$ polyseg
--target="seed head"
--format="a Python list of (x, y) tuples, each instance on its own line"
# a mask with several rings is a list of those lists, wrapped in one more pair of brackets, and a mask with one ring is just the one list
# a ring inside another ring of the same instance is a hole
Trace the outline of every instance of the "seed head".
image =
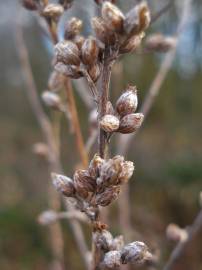
[(100, 65), (99, 64), (95, 64), (91, 66), (88, 68), (88, 73), (89, 75), (93, 81), (94, 82), (96, 82), (97, 81), (99, 77), (101, 72), (100, 67)]
[(133, 162), (129, 161), (125, 161), (123, 162), (122, 162), (121, 166), (121, 170), (118, 176), (118, 180), (119, 184), (123, 184), (128, 182), (128, 180), (132, 177), (134, 170), (134, 166)]
[(104, 162), (104, 161), (100, 156), (96, 154), (93, 158), (90, 163), (89, 168), (88, 170), (91, 177), (96, 178), (98, 177), (100, 168), (101, 166)]
[(121, 32), (123, 30), (123, 26), (124, 20), (125, 19), (124, 15), (119, 8), (114, 5), (111, 3), (107, 1), (108, 2), (104, 2), (102, 6), (102, 12), (101, 10), (103, 20), (104, 20), (108, 27), (108, 28), (117, 32)]
[(42, 14), (44, 17), (53, 19), (57, 21), (59, 17), (63, 14), (64, 10), (63, 6), (62, 6), (59, 4), (49, 4), (47, 5), (46, 5), (42, 13)]
[(134, 113), (124, 116), (120, 121), (120, 125), (118, 131), (119, 132), (125, 134), (131, 133), (137, 131), (137, 130), (141, 125), (143, 121), (144, 117), (144, 115), (140, 113)]
[(162, 52), (166, 52), (175, 47), (176, 43), (176, 38), (170, 37), (166, 37), (161, 34), (153, 34), (148, 37), (145, 44), (146, 49), (148, 49), (150, 51)]
[(116, 116), (108, 114), (107, 114), (103, 117), (102, 118), (100, 122), (100, 126), (104, 131), (108, 132), (112, 132), (116, 131), (119, 127), (119, 120)]
[(133, 113), (136, 111), (138, 103), (137, 92), (137, 90), (135, 86), (128, 86), (128, 87), (124, 93), (120, 96), (116, 103), (116, 110), (121, 117), (125, 116), (125, 115)]
[(92, 37), (90, 37), (86, 39), (83, 44), (82, 47), (81, 52), (82, 50), (82, 61), (85, 65), (89, 65), (90, 66), (97, 62), (97, 61), (99, 50), (98, 46), (95, 39)]
[(82, 197), (85, 198), (88, 196), (88, 192), (94, 192), (96, 188), (96, 182), (94, 178), (92, 178), (87, 170), (77, 170), (74, 175), (74, 185), (78, 194)]
[(51, 174), (51, 175), (53, 183), (56, 189), (64, 195), (68, 197), (74, 197), (75, 193), (75, 189), (74, 184), (72, 179), (66, 176), (54, 173)]
[(121, 54), (133, 52), (141, 45), (142, 38), (144, 37), (144, 32), (139, 33), (141, 34), (135, 35), (126, 40), (120, 47), (119, 51)]
[(72, 39), (77, 35), (79, 34), (82, 28), (83, 23), (82, 22), (80, 19), (74, 17), (72, 18), (66, 23), (65, 28), (65, 32), (64, 36), (66, 40), (71, 39)]
[(63, 42), (59, 42), (55, 47), (55, 52), (56, 58), (58, 62), (62, 62), (65, 64), (78, 66), (80, 63), (79, 49), (78, 48), (76, 44), (71, 41), (61, 41)]
[(112, 186), (108, 188), (103, 192), (101, 193), (96, 196), (96, 203), (99, 205), (104, 207), (108, 205), (113, 202), (113, 201), (117, 199), (118, 195), (120, 192), (120, 186)]
[(121, 255), (120, 251), (114, 250), (115, 251), (110, 251), (105, 254), (103, 262), (104, 266), (110, 269), (116, 269), (120, 267), (121, 265)]
[(97, 232), (94, 237), (94, 241), (98, 247), (99, 246), (105, 253), (109, 251), (113, 242), (113, 237), (110, 232), (106, 230), (102, 230), (101, 232)]
[(133, 242), (125, 246), (121, 251), (121, 260), (123, 264), (132, 263), (140, 264), (143, 263), (146, 258), (148, 250), (147, 246), (142, 242), (141, 242), (135, 241), (137, 242)]
[(83, 75), (79, 67), (74, 65), (65, 65), (64, 63), (60, 62), (58, 62), (54, 67), (57, 72), (65, 76), (75, 79), (77, 79), (83, 76)]
[(45, 104), (50, 107), (57, 110), (60, 109), (62, 104), (61, 103), (60, 97), (57, 94), (50, 91), (44, 91), (42, 94), (42, 99)]

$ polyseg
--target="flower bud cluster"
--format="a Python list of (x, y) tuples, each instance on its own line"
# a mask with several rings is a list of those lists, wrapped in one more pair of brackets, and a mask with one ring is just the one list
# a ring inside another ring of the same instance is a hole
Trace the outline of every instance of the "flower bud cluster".
[(88, 170), (83, 170), (79, 169), (74, 173), (73, 180), (63, 175), (53, 174), (52, 175), (53, 182), (56, 189), (66, 196), (69, 197), (79, 198), (79, 201), (82, 201), (90, 206), (107, 206), (117, 198), (120, 191), (120, 186), (128, 181), (132, 175), (134, 170), (134, 166), (132, 162), (123, 160), (125, 159), (121, 156), (116, 156), (111, 159), (107, 160), (102, 159), (96, 154), (91, 161)]
[(140, 127), (142, 123), (144, 118), (143, 114), (139, 113), (135, 113), (138, 103), (137, 92), (136, 87), (130, 86), (128, 86), (128, 87), (124, 92), (119, 98), (116, 103), (115, 111), (114, 111), (112, 106), (112, 108), (110, 108), (110, 115), (107, 111), (107, 114), (101, 119), (100, 124), (101, 127), (104, 131), (109, 132), (119, 132), (125, 134), (135, 132)]

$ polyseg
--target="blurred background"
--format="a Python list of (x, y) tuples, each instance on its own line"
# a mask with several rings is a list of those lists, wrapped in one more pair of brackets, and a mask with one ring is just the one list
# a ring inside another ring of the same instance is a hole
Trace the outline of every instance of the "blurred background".
[[(132, 214), (132, 225), (154, 249), (159, 248), (161, 252), (161, 259), (166, 259), (174, 246), (166, 240), (165, 234), (166, 226), (171, 222), (176, 223), (183, 227), (191, 224), (199, 209), (198, 197), (202, 186), (202, 118), (202, 9), (201, 0), (193, 0), (192, 5), (192, 11), (189, 17), (189, 22), (181, 36), (175, 60), (152, 109), (141, 130), (134, 139), (126, 159), (134, 161), (136, 168), (135, 175), (130, 183), (130, 190)], [(33, 72), (39, 94), (46, 89), (47, 80), (51, 70), (52, 47), (42, 30), (35, 15), (21, 8), (17, 0), (0, 0), (0, 88), (1, 92), (0, 105), (0, 191), (0, 270), (49, 269), (50, 254), (47, 229), (38, 225), (37, 220), (39, 213), (47, 209), (47, 190), (50, 183), (46, 162), (37, 158), (32, 151), (33, 144), (43, 140), (41, 132), (28, 102), (15, 40), (16, 26), (19, 22), (19, 16), (21, 12), (21, 22)], [(114, 68), (111, 85), (112, 97), (114, 101), (128, 83), (135, 84), (139, 90), (139, 100), (141, 104), (164, 56), (157, 54), (131, 54), (123, 57)], [(175, 32), (181, 13), (183, 1), (176, 0), (172, 8), (156, 21), (148, 31), (153, 33), (158, 31), (171, 36)], [(78, 157), (74, 150), (74, 138), (68, 135), (66, 121), (62, 118), (62, 160), (65, 172), (70, 176)], [(65, 16), (61, 23), (61, 28), (67, 17), (78, 16), (85, 21), (84, 35), (91, 33), (89, 17), (95, 13), (95, 3), (91, 0), (75, 0), (74, 6)], [(65, 242), (67, 269), (83, 269), (67, 222), (63, 222)], [(79, 95), (75, 92), (77, 104), (84, 137), (88, 138), (87, 112)], [(192, 266), (186, 265), (189, 270), (202, 270), (202, 252), (199, 248), (202, 238), (198, 242), (192, 250)], [(115, 235), (121, 233), (120, 229), (116, 203), (111, 208), (111, 230)], [(168, 1), (148, 0), (153, 14), (168, 2)], [(132, 5), (133, 1), (125, 1), (119, 0), (119, 4), (126, 12)]]

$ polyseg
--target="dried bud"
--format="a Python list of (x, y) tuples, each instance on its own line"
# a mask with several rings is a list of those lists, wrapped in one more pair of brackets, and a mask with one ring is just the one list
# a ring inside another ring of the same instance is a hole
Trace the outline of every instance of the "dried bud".
[(81, 35), (76, 35), (73, 40), (75, 44), (76, 44), (79, 49), (80, 51), (82, 47), (85, 40), (85, 38)]
[(60, 97), (57, 94), (50, 91), (44, 91), (42, 94), (42, 99), (45, 104), (50, 107), (54, 109), (58, 109), (56, 110), (60, 109), (62, 104), (61, 103)]
[(119, 51), (121, 54), (128, 53), (135, 51), (141, 44), (141, 42), (144, 36), (144, 32), (139, 33), (141, 34), (135, 35), (126, 40), (120, 47)]
[(93, 37), (89, 37), (84, 41), (81, 51), (82, 49), (82, 62), (86, 65), (92, 65), (96, 62), (98, 57), (99, 49), (97, 45), (96, 41)]
[(124, 246), (124, 240), (122, 235), (118, 236), (114, 238), (112, 243), (111, 246), (111, 250), (121, 250)]
[(53, 223), (58, 219), (58, 215), (55, 211), (51, 210), (50, 210), (43, 212), (39, 215), (38, 220), (38, 222), (42, 225), (49, 225)]
[(65, 79), (63, 75), (60, 73), (54, 70), (51, 74), (48, 81), (48, 88), (53, 91), (57, 91), (61, 89), (63, 87), (64, 83), (64, 79)]
[(134, 170), (134, 166), (133, 162), (129, 161), (125, 161), (121, 164), (122, 166), (121, 171), (118, 176), (118, 183), (121, 184), (127, 183), (129, 179), (130, 179), (133, 174)]
[(96, 198), (96, 203), (99, 205), (104, 207), (108, 205), (113, 202), (113, 201), (117, 199), (118, 195), (120, 192), (120, 186), (112, 186), (108, 188), (104, 191), (104, 192), (97, 195)]
[(49, 4), (47, 5), (46, 5), (43, 11), (42, 15), (45, 17), (50, 18), (55, 20), (59, 20), (57, 19), (63, 14), (64, 10), (64, 8), (59, 4)]
[(98, 247), (99, 246), (103, 251), (107, 252), (109, 251), (113, 241), (113, 237), (110, 232), (106, 230), (102, 230), (101, 232), (97, 232), (94, 236), (94, 241)]
[(79, 34), (82, 28), (82, 24), (83, 24), (81, 20), (77, 18), (74, 17), (72, 18), (66, 23), (65, 28), (65, 32), (64, 36), (66, 40), (71, 39), (72, 39), (77, 35)]
[(114, 250), (115, 251), (110, 251), (105, 254), (103, 262), (104, 266), (110, 269), (116, 269), (120, 267), (121, 265), (121, 255), (120, 251)]
[(176, 38), (172, 37), (166, 37), (161, 34), (153, 34), (148, 37), (145, 44), (146, 49), (148, 49), (150, 51), (162, 52), (166, 52), (175, 47), (176, 43)]
[(96, 188), (96, 182), (94, 178), (90, 176), (89, 172), (86, 170), (77, 170), (74, 175), (74, 184), (77, 192), (81, 197), (86, 198), (88, 196), (88, 192), (94, 192)]
[(137, 90), (135, 86), (128, 86), (126, 90), (119, 98), (116, 103), (116, 110), (121, 117), (125, 116), (125, 115), (133, 113), (136, 111), (138, 103), (137, 92)]
[(83, 76), (83, 75), (79, 67), (74, 65), (66, 65), (61, 62), (58, 62), (54, 67), (57, 72), (65, 76), (75, 79), (77, 79)]
[(107, 114), (103, 117), (102, 118), (100, 122), (100, 127), (106, 132), (112, 132), (116, 131), (119, 127), (119, 120), (116, 116)]
[(104, 162), (104, 161), (100, 156), (96, 154), (95, 156), (94, 154), (94, 156), (90, 163), (89, 168), (88, 170), (91, 177), (96, 178), (98, 177), (99, 171), (101, 166)]
[(187, 231), (185, 229), (181, 229), (180, 227), (175, 224), (169, 224), (166, 230), (166, 235), (169, 240), (176, 242), (182, 241), (186, 240), (188, 235), (187, 236)]
[(125, 246), (121, 251), (121, 260), (123, 264), (132, 263), (138, 264), (142, 264), (147, 258), (148, 253), (148, 249), (146, 245), (142, 242), (135, 241), (137, 242), (133, 242)]
[(44, 158), (47, 158), (49, 154), (49, 150), (47, 144), (39, 142), (40, 143), (35, 143), (33, 146), (33, 152), (37, 155)]
[(126, 18), (124, 22), (124, 29), (126, 33), (127, 34), (131, 36), (132, 35), (139, 34), (147, 29), (150, 23), (151, 18), (150, 16), (150, 12), (148, 6), (146, 2), (140, 2), (142, 3), (138, 4), (131, 10), (126, 14)]
[(115, 33), (107, 27), (107, 25), (102, 18), (97, 17), (93, 17), (91, 21), (92, 27), (95, 33), (97, 38), (105, 44), (111, 44), (111, 45), (115, 43), (117, 39), (117, 37), (116, 33)]
[(89, 122), (91, 126), (91, 127), (96, 128), (97, 128), (98, 122), (98, 113), (97, 109), (94, 109), (90, 112), (89, 117)]
[(104, 2), (102, 6), (102, 17), (107, 25), (109, 29), (111, 29), (117, 32), (121, 32), (123, 30), (123, 26), (124, 20), (125, 19), (124, 15), (119, 8), (114, 5), (111, 3), (107, 1), (108, 2)]
[(80, 61), (79, 50), (76, 44), (71, 41), (61, 41), (63, 42), (59, 42), (55, 47), (55, 52), (56, 58), (58, 62), (62, 62), (65, 64), (71, 65), (75, 65), (76, 66), (80, 64)]
[(33, 0), (22, 0), (22, 5), (27, 9), (32, 11), (37, 10), (37, 5), (35, 1)]
[(125, 116), (121, 119), (120, 124), (118, 131), (119, 132), (125, 134), (131, 133), (137, 131), (137, 130), (141, 125), (143, 121), (144, 117), (144, 115), (140, 113), (137, 113), (133, 114), (129, 114)]
[(75, 190), (73, 180), (68, 177), (67, 177), (63, 175), (52, 173), (51, 175), (53, 183), (56, 189), (64, 195), (68, 197), (73, 197), (75, 193)]
[(100, 67), (100, 65), (99, 64), (95, 64), (91, 66), (88, 68), (89, 77), (90, 76), (93, 81), (94, 82), (96, 82), (97, 81), (99, 77), (101, 72)]

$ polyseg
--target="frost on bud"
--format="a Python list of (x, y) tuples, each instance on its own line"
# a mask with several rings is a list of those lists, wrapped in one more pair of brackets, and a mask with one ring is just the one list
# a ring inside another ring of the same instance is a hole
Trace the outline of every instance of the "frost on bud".
[(49, 18), (56, 20), (58, 20), (59, 17), (63, 14), (64, 10), (64, 8), (59, 4), (50, 4), (46, 5), (42, 13), (43, 16)]
[(96, 178), (98, 177), (99, 171), (101, 166), (104, 162), (104, 161), (100, 156), (96, 154), (90, 162), (90, 164), (88, 170), (91, 177)]
[(88, 68), (88, 73), (89, 75), (93, 81), (94, 82), (96, 82), (97, 81), (99, 77), (101, 72), (100, 67), (100, 65), (99, 64), (95, 64), (91, 66)]
[(119, 127), (119, 120), (116, 116), (108, 114), (104, 115), (106, 116), (103, 116), (100, 122), (100, 127), (106, 132), (112, 132), (116, 131)]
[(103, 20), (104, 20), (107, 25), (109, 29), (111, 29), (117, 32), (121, 32), (123, 30), (123, 26), (124, 20), (125, 19), (124, 15), (119, 8), (114, 5), (111, 3), (107, 1), (108, 2), (104, 2), (102, 6), (102, 12), (101, 10)]
[(99, 205), (104, 207), (108, 205), (114, 201), (115, 200), (116, 200), (120, 192), (120, 186), (112, 186), (108, 188), (103, 192), (101, 193), (96, 196), (96, 203)]
[(138, 103), (137, 92), (137, 90), (135, 86), (128, 86), (128, 87), (124, 93), (120, 96), (116, 103), (116, 110), (121, 117), (125, 116), (125, 115), (133, 113), (136, 111)]
[(129, 161), (125, 161), (122, 163), (121, 172), (119, 173), (118, 180), (120, 184), (122, 184), (127, 183), (129, 179), (130, 179), (133, 174), (134, 170), (134, 166), (133, 162)]
[(44, 158), (47, 158), (49, 154), (49, 150), (47, 144), (39, 142), (37, 144), (36, 142), (33, 146), (33, 152), (37, 155)]
[(82, 28), (82, 24), (83, 24), (81, 20), (75, 17), (72, 18), (66, 23), (65, 28), (65, 32), (64, 36), (66, 40), (74, 38), (75, 36), (79, 34)]
[(121, 255), (120, 251), (114, 250), (115, 251), (110, 251), (105, 254), (103, 262), (104, 266), (110, 269), (116, 269), (120, 267), (121, 265)]
[(60, 90), (63, 86), (64, 80), (64, 76), (60, 73), (54, 70), (51, 74), (48, 81), (48, 88), (53, 91), (55, 91)]
[(75, 79), (77, 79), (83, 76), (83, 75), (79, 67), (74, 65), (65, 65), (64, 63), (60, 62), (59, 62), (54, 66), (55, 70), (56, 71), (62, 75)]
[(77, 170), (74, 175), (74, 185), (76, 189), (76, 192), (83, 198), (87, 198), (88, 194), (88, 192), (94, 192), (96, 188), (96, 182), (94, 178), (90, 176), (89, 172), (86, 170)]
[(45, 104), (50, 107), (54, 109), (60, 109), (61, 107), (61, 102), (60, 98), (57, 94), (50, 91), (44, 91), (42, 94), (42, 99)]
[(98, 246), (104, 251), (106, 252), (109, 251), (113, 242), (113, 237), (110, 232), (106, 230), (102, 230), (101, 232), (96, 232), (94, 236), (94, 241), (96, 244)]
[(76, 44), (71, 41), (60, 41), (55, 47), (55, 52), (56, 58), (58, 62), (62, 62), (65, 64), (70, 65), (74, 65), (76, 66), (80, 64), (80, 61), (79, 50)]
[(49, 225), (53, 223), (58, 219), (58, 214), (54, 211), (52, 210), (48, 210), (43, 212), (39, 215), (38, 220), (39, 224), (44, 225)]
[(133, 242), (125, 246), (121, 251), (121, 260), (123, 264), (132, 263), (138, 264), (142, 264), (147, 258), (148, 254), (148, 249), (146, 245), (142, 242), (135, 241), (137, 242)]
[(187, 231), (185, 229), (181, 229), (180, 227), (175, 224), (169, 224), (166, 230), (166, 235), (169, 240), (176, 242), (183, 241), (187, 239), (188, 235), (187, 236)]
[(176, 43), (176, 38), (172, 37), (166, 37), (161, 34), (153, 34), (148, 37), (145, 44), (146, 49), (150, 51), (162, 52), (166, 52), (175, 47)]
[(89, 65), (89, 66), (93, 65), (97, 61), (99, 50), (96, 40), (92, 37), (88, 37), (84, 42), (81, 49), (82, 57), (82, 61), (85, 65)]
[(66, 176), (54, 173), (51, 174), (51, 175), (53, 183), (56, 189), (64, 195), (68, 197), (73, 197), (75, 193), (75, 191), (74, 184), (72, 179)]
[(120, 47), (119, 51), (121, 54), (128, 53), (135, 51), (141, 44), (141, 42), (144, 36), (144, 32), (139, 33), (141, 34), (135, 35), (126, 40)]
[(119, 132), (125, 134), (131, 133), (137, 131), (137, 130), (141, 125), (143, 121), (144, 117), (144, 115), (140, 113), (132, 113), (134, 114), (129, 114), (123, 117), (120, 121), (120, 125), (118, 131)]
[(32, 11), (37, 10), (37, 5), (35, 1), (33, 0), (22, 0), (22, 5), (27, 9)]
[(150, 13), (147, 3), (143, 1), (142, 3), (138, 4), (126, 14), (126, 17), (124, 23), (124, 29), (126, 33), (127, 34), (131, 36), (132, 35), (134, 35), (139, 34), (147, 29), (149, 25), (151, 20)]

